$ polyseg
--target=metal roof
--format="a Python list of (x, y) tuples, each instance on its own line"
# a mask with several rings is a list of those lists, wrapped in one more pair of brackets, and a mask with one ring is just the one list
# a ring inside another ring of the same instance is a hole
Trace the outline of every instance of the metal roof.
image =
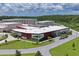
[(17, 21), (28, 20), (38, 20), (36, 19), (2, 19), (2, 21)]
[(38, 27), (32, 28), (30, 27), (27, 29), (28, 28), (24, 29), (13, 29), (13, 31), (21, 32), (25, 33), (38, 34), (44, 33), (47, 32), (55, 31), (68, 28), (69, 27), (61, 26), (47, 26), (49, 27), (37, 28)]

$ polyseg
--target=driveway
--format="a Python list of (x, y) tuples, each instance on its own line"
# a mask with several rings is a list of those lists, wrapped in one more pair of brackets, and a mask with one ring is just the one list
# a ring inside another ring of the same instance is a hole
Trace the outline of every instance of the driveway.
[[(17, 50), (21, 51), (22, 55), (24, 53), (31, 53), (35, 52), (39, 50), (42, 54), (44, 56), (51, 56), (49, 52), (50, 49), (53, 48), (54, 48), (62, 44), (74, 39), (78, 37), (79, 37), (79, 32), (72, 30), (72, 35), (71, 35), (67, 38), (60, 40), (58, 40), (48, 45), (35, 48), (23, 49), (19, 49)], [(0, 52), (0, 54), (15, 54), (15, 49), (3, 49), (5, 50), (1, 49)], [(57, 37), (56, 39), (58, 39)]]

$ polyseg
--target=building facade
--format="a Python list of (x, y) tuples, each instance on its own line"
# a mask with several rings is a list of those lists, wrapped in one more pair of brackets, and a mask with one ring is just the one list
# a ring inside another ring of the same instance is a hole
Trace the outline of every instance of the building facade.
[(70, 31), (70, 29), (69, 28), (62, 25), (56, 24), (55, 22), (49, 21), (38, 21), (35, 19), (8, 19), (6, 20), (2, 20), (2, 23), (1, 21), (0, 26), (4, 26), (0, 28), (1, 32), (6, 31), (12, 31), (13, 32), (21, 38), (25, 40), (30, 40), (37, 41), (41, 41), (46, 40), (50, 37), (55, 38), (55, 37), (59, 37), (62, 33), (66, 33)]
[[(50, 37), (55, 38), (55, 37), (59, 37), (62, 33), (66, 33), (70, 31), (69, 28), (62, 26), (52, 26), (48, 27), (50, 26), (46, 27), (38, 28), (37, 27), (33, 28), (26, 26), (28, 27), (23, 28), (25, 27), (20, 28), (22, 27), (15, 29), (12, 30), (17, 34), (17, 35), (26, 40), (28, 39), (29, 41), (29, 39), (34, 41), (38, 40), (41, 41), (46, 40)], [(19, 33), (19, 34), (18, 35), (18, 33)]]

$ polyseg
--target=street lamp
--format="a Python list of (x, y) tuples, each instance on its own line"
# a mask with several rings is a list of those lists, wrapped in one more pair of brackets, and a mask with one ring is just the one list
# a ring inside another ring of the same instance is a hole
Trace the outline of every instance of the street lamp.
[(76, 39), (77, 37), (77, 32), (76, 34)]

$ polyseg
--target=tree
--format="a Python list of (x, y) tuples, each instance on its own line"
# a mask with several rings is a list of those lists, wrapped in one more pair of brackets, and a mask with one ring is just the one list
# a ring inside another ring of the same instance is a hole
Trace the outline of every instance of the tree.
[(41, 52), (39, 51), (37, 51), (35, 55), (36, 56), (42, 56)]
[(77, 50), (75, 48), (75, 43), (72, 44), (73, 50)]
[(5, 40), (5, 44), (6, 43), (9, 41)]
[(18, 56), (21, 56), (21, 52), (17, 50), (16, 49), (16, 54), (14, 55)]
[(73, 43), (72, 45), (73, 49), (75, 47), (75, 43)]

